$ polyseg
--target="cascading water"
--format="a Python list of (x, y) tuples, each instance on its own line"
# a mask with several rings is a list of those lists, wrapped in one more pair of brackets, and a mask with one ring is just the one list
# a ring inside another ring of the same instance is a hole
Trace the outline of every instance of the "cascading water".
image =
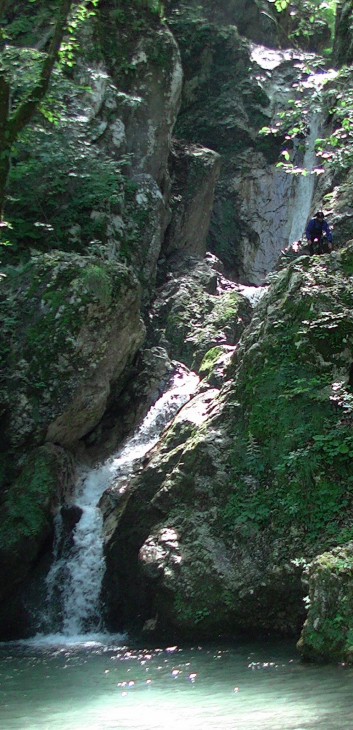
[(317, 160), (315, 152), (315, 142), (319, 135), (321, 120), (321, 115), (317, 113), (312, 116), (309, 134), (306, 141), (306, 148), (303, 161), (303, 167), (307, 174), (305, 175), (300, 175), (297, 181), (294, 198), (292, 204), (292, 221), (289, 236), (289, 244), (301, 240), (306, 223), (310, 215), (315, 183), (315, 179), (314, 168), (317, 167)]
[(69, 547), (64, 547), (62, 518), (59, 516), (57, 520), (56, 544), (54, 550), (54, 561), (47, 578), (48, 598), (47, 625), (51, 624), (56, 603), (61, 605), (60, 617), (61, 631), (64, 636), (71, 637), (101, 630), (100, 590), (105, 568), (103, 550), (103, 523), (101, 511), (97, 505), (104, 491), (111, 485), (118, 486), (120, 480), (125, 483), (143, 457), (158, 441), (163, 431), (183, 405), (187, 402), (195, 391), (199, 380), (195, 374), (180, 367), (174, 376), (168, 389), (150, 410), (143, 422), (132, 437), (119, 452), (96, 469), (82, 471), (76, 490), (74, 501), (76, 511), (81, 515), (74, 528)]
[(316, 179), (315, 170), (318, 166), (318, 162), (315, 151), (315, 141), (320, 135), (320, 129), (323, 119), (323, 115), (321, 111), (321, 104), (320, 95), (323, 88), (326, 83), (333, 80), (337, 75), (337, 71), (331, 69), (326, 72), (320, 72), (310, 75), (302, 86), (307, 89), (312, 96), (316, 98), (316, 103), (317, 111), (311, 115), (309, 135), (306, 140), (306, 147), (302, 167), (308, 173), (298, 177), (294, 195), (291, 205), (291, 224), (288, 244), (301, 240), (307, 222), (310, 215), (314, 192)]

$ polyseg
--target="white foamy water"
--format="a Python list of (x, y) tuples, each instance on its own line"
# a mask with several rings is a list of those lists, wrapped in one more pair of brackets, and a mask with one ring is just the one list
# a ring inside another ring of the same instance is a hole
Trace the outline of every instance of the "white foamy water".
[(331, 69), (327, 71), (315, 73), (308, 76), (306, 80), (301, 82), (301, 86), (309, 91), (315, 100), (313, 103), (319, 109), (311, 116), (309, 134), (306, 139), (306, 147), (302, 167), (307, 171), (307, 175), (299, 175), (297, 181), (294, 198), (292, 204), (292, 222), (289, 237), (289, 244), (301, 240), (304, 235), (307, 222), (310, 216), (313, 197), (317, 177), (315, 172), (320, 170), (320, 166), (315, 151), (315, 140), (320, 137), (320, 129), (322, 121), (322, 114), (319, 110), (321, 107), (320, 95), (323, 88), (327, 82), (333, 80), (337, 75), (337, 71)]
[(272, 70), (284, 63), (288, 61), (309, 61), (315, 59), (315, 54), (302, 52), (295, 49), (272, 49), (259, 44), (251, 43), (250, 46), (251, 56), (251, 60), (257, 63), (262, 68), (266, 70)]
[[(104, 491), (111, 485), (118, 486), (120, 478), (126, 486), (126, 481), (144, 456), (158, 441), (163, 431), (183, 405), (187, 402), (195, 391), (199, 380), (195, 373), (188, 372), (180, 368), (174, 377), (169, 388), (151, 409), (140, 426), (119, 452), (95, 469), (82, 471), (77, 487), (74, 504), (82, 510), (82, 514), (74, 529), (69, 554), (57, 555), (47, 578), (49, 603), (62, 602), (62, 632), (67, 637), (80, 636), (88, 631), (98, 631), (102, 628), (100, 598), (101, 585), (105, 569), (103, 549), (103, 525), (102, 514), (97, 505)], [(62, 522), (59, 517), (57, 525), (57, 546), (62, 540)]]
[(256, 305), (261, 299), (268, 290), (268, 286), (264, 285), (265, 286), (255, 286), (239, 285), (239, 289), (240, 293), (246, 297), (253, 306), (257, 306)]

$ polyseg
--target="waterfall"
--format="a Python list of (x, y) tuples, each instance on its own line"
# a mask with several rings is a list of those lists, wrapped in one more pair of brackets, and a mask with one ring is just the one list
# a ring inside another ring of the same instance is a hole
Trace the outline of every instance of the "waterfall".
[(307, 221), (310, 215), (315, 183), (315, 174), (312, 172), (317, 165), (317, 160), (315, 152), (315, 141), (319, 136), (319, 132), (321, 120), (321, 115), (318, 112), (311, 117), (310, 130), (306, 142), (306, 148), (303, 161), (303, 168), (310, 173), (306, 175), (300, 175), (297, 181), (294, 198), (292, 202), (292, 219), (289, 237), (289, 244), (302, 239), (305, 229)]
[(48, 607), (46, 621), (50, 626), (60, 605), (59, 616), (62, 634), (71, 637), (102, 630), (100, 599), (101, 584), (105, 569), (103, 549), (103, 523), (101, 511), (97, 505), (104, 491), (111, 485), (118, 486), (120, 480), (124, 484), (144, 456), (158, 441), (163, 431), (183, 405), (187, 402), (195, 391), (199, 380), (195, 373), (191, 373), (180, 367), (174, 376), (167, 390), (150, 410), (141, 425), (126, 443), (123, 448), (101, 465), (91, 470), (83, 469), (77, 484), (74, 499), (75, 509), (80, 516), (69, 539), (63, 537), (63, 527), (62, 518), (58, 517), (56, 525), (56, 535), (53, 564), (47, 577), (47, 599)]

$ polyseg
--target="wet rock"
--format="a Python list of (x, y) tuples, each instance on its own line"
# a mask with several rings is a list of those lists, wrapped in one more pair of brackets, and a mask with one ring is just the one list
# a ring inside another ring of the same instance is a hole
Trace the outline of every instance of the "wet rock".
[(71, 533), (75, 526), (79, 521), (83, 513), (83, 511), (79, 506), (75, 505), (65, 505), (61, 508), (60, 512), (62, 519), (64, 528), (67, 533)]
[[(107, 545), (107, 585), (113, 627), (119, 615), (129, 625), (132, 606), (136, 606), (135, 623), (140, 624), (158, 614), (158, 627), (192, 636), (239, 630), (297, 636), (305, 616), (304, 589), (301, 583), (302, 566), (332, 546), (333, 536), (343, 543), (351, 528), (353, 501), (351, 478), (351, 408), (350, 381), (353, 358), (353, 333), (350, 310), (353, 293), (351, 284), (352, 246), (329, 255), (299, 258), (272, 277), (272, 283), (258, 304), (250, 325), (244, 332), (227, 368), (229, 380), (218, 394), (209, 392), (210, 399), (199, 424), (195, 421), (184, 427), (176, 420), (137, 479), (116, 531)], [(333, 595), (332, 606), (344, 603), (351, 584), (351, 565), (341, 565), (342, 555), (338, 552), (327, 575), (328, 589)], [(315, 653), (311, 628), (316, 616), (314, 608), (303, 648), (307, 655)], [(322, 590), (322, 599), (316, 596), (317, 611), (324, 616), (326, 593)], [(342, 626), (350, 627), (347, 607)], [(321, 648), (327, 639), (323, 623)], [(330, 589), (331, 574), (337, 590)], [(186, 409), (192, 414), (193, 400)]]
[(169, 357), (165, 348), (157, 346), (143, 350), (139, 353), (129, 374), (129, 379), (121, 393), (121, 386), (116, 388), (112, 394), (110, 406), (97, 428), (90, 432), (85, 439), (85, 446), (90, 458), (100, 461), (117, 449), (118, 445), (128, 435), (132, 433), (136, 425), (140, 423), (150, 408), (160, 397), (175, 367)]

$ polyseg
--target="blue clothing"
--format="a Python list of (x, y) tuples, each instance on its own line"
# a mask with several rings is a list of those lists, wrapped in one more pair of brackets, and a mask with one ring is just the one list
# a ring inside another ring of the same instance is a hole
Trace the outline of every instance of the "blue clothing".
[(332, 234), (330, 228), (325, 220), (321, 220), (315, 217), (309, 221), (306, 230), (306, 236), (308, 241), (312, 241), (316, 238), (321, 239), (324, 233), (325, 233), (329, 242), (332, 243)]

